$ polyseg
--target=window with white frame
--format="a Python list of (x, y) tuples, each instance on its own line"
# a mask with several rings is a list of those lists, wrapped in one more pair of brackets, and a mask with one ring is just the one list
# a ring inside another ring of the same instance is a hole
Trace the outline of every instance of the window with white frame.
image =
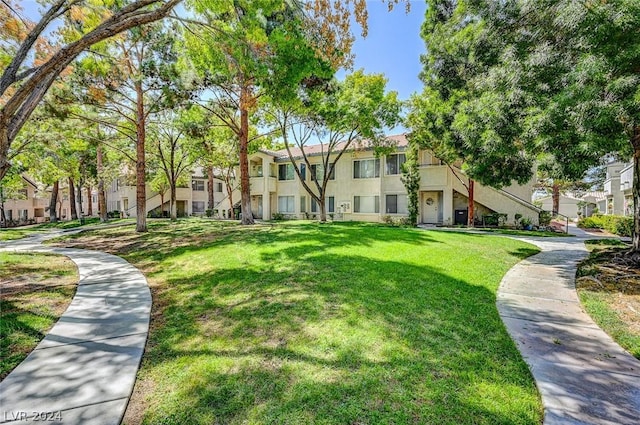
[(387, 214), (408, 214), (408, 198), (406, 194), (387, 194), (385, 197), (385, 210)]
[(295, 197), (293, 196), (278, 196), (278, 212), (283, 213), (293, 213), (295, 212), (295, 208), (294, 201)]
[[(330, 213), (334, 213), (335, 211), (335, 198), (336, 197), (332, 196), (325, 197), (326, 212)], [(312, 213), (316, 213), (320, 212), (320, 209), (319, 204), (313, 197), (311, 200), (311, 211)]]
[(406, 160), (406, 156), (403, 152), (398, 154), (392, 154), (386, 156), (385, 171), (386, 175), (394, 175), (401, 174), (402, 170), (402, 165)]
[(205, 187), (204, 180), (192, 180), (192, 190), (195, 191), (204, 191), (205, 189)]
[(204, 213), (205, 211), (205, 202), (203, 201), (192, 201), (192, 213), (195, 214)]
[(214, 182), (214, 191), (217, 192), (222, 192), (223, 190), (223, 186), (221, 182)]
[(376, 178), (380, 176), (380, 161), (379, 157), (374, 159), (360, 160), (355, 160), (353, 163), (354, 167), (353, 174), (354, 179), (369, 178)]
[(306, 202), (306, 196), (300, 196), (300, 212), (302, 213), (306, 213), (306, 207), (307, 209)]
[(300, 163), (299, 166), (299, 168), (301, 180), (306, 180), (306, 164), (304, 163)]
[(278, 169), (278, 180), (284, 181), (285, 180), (294, 180), (295, 170), (294, 172), (293, 164), (287, 163), (289, 164), (279, 164)]
[(354, 208), (353, 206), (354, 213), (379, 213), (380, 210), (379, 205), (379, 196), (354, 196)]
[(25, 220), (25, 222), (28, 218), (28, 210), (26, 209), (19, 209), (18, 212), (18, 216), (19, 220)]
[[(316, 181), (320, 182), (324, 181), (324, 177), (325, 173), (323, 164), (312, 164), (311, 167), (311, 175), (314, 177)], [(329, 180), (335, 180), (335, 167), (334, 167), (329, 177)]]

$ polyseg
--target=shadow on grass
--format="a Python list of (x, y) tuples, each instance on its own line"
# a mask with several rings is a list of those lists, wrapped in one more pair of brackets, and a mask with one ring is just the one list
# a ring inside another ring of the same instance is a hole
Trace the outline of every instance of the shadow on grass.
[[(349, 255), (336, 256), (322, 251), (330, 246), (344, 244), (341, 234), (328, 235), (315, 243), (311, 254), (306, 237), (291, 235), (298, 246), (262, 255), (269, 265), (226, 268), (168, 282), (168, 290), (158, 295), (166, 309), (162, 312), (163, 322), (152, 334), (145, 362), (161, 374), (176, 376), (170, 400), (158, 410), (149, 409), (146, 423), (335, 423), (539, 423), (541, 418), (537, 395), (527, 368), (505, 330), (495, 306), (495, 294), (483, 286), (457, 279), (434, 267)], [(523, 258), (538, 251), (520, 248), (510, 254)], [(363, 229), (358, 245), (371, 242)], [(423, 235), (411, 235), (410, 243), (419, 243)]]

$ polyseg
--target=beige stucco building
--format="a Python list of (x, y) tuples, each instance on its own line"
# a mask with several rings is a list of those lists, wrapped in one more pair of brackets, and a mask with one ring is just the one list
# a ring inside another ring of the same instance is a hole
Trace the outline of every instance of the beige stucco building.
[[(382, 221), (385, 216), (399, 217), (407, 216), (407, 192), (401, 180), (401, 166), (405, 159), (406, 137), (402, 135), (388, 137), (398, 146), (392, 154), (377, 158), (372, 148), (358, 147), (345, 153), (336, 164), (334, 175), (327, 185), (327, 213), (336, 220), (357, 221)], [(274, 152), (263, 149), (250, 157), (251, 192), (252, 210), (256, 218), (271, 219), (276, 212), (290, 218), (310, 218), (318, 214), (320, 210), (304, 188), (294, 170), (286, 150)], [(469, 179), (458, 169), (445, 165), (428, 151), (420, 151), (419, 222), (427, 224), (467, 224), (467, 191), (464, 185)], [(512, 223), (517, 212), (537, 224), (539, 211), (530, 201), (534, 182), (530, 181), (524, 185), (513, 185), (499, 190), (475, 183), (476, 221), (481, 222), (485, 214), (494, 212), (507, 214), (507, 221)], [(301, 152), (293, 148), (292, 153), (309, 185), (313, 186), (310, 173), (320, 171), (323, 157), (322, 146), (318, 145), (305, 148), (312, 170), (307, 170)]]

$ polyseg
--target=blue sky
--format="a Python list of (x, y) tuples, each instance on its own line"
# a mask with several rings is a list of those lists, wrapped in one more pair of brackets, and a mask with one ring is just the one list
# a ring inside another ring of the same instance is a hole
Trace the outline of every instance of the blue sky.
[(392, 12), (388, 11), (386, 1), (376, 0), (368, 0), (369, 20), (369, 33), (366, 39), (360, 37), (359, 27), (354, 27), (357, 38), (354, 46), (355, 58), (354, 69), (362, 68), (368, 73), (384, 73), (388, 79), (388, 89), (398, 91), (400, 99), (405, 100), (414, 92), (420, 92), (423, 86), (418, 77), (421, 70), (420, 56), (425, 50), (424, 43), (420, 36), (420, 28), (423, 21), (426, 8), (426, 2), (415, 0), (411, 1), (411, 12), (406, 15), (404, 4), (396, 5)]

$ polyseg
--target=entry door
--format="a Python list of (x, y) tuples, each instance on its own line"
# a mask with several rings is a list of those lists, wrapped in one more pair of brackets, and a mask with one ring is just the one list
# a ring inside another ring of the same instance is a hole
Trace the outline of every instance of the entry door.
[(422, 223), (428, 223), (433, 224), (438, 223), (439, 201), (438, 192), (423, 192), (421, 198), (422, 219)]
[(254, 195), (256, 196), (252, 196), (252, 204), (251, 206), (253, 214), (255, 218), (263, 219), (263, 200), (262, 195)]

